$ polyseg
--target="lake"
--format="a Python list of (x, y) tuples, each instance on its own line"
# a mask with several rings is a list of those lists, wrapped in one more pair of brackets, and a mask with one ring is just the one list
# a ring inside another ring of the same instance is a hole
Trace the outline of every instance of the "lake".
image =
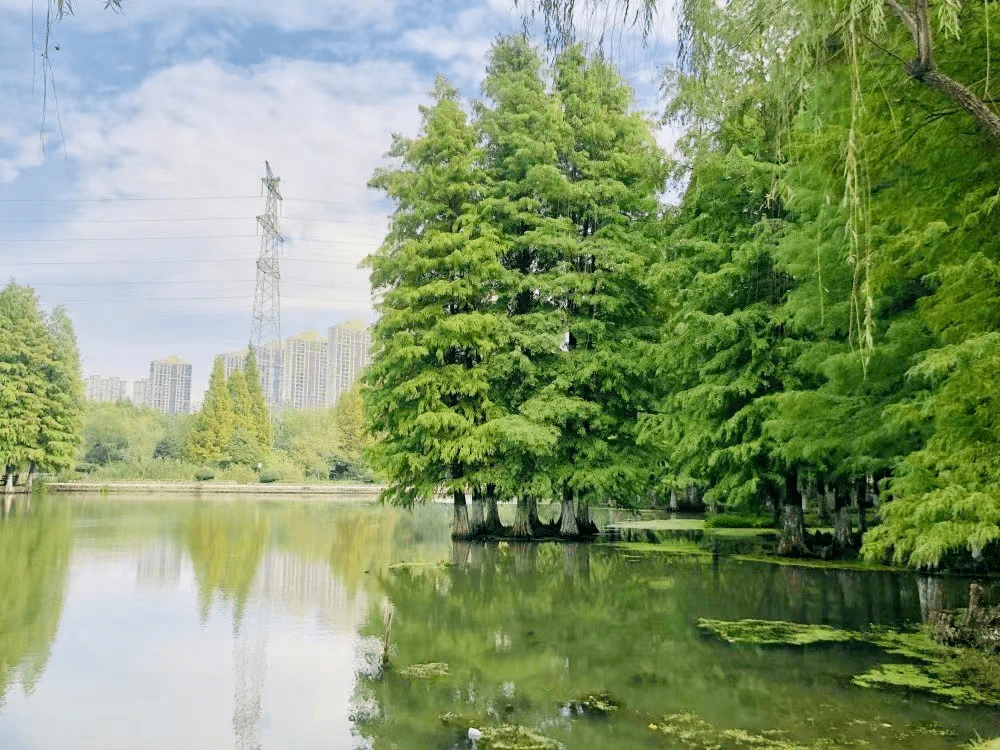
[[(452, 544), (450, 507), (436, 504), (409, 512), (363, 502), (206, 500), (59, 495), (23, 503), (0, 523), (0, 747), (4, 750), (316, 749), (470, 747), (467, 729), (514, 722), (571, 748), (914, 748), (958, 748), (972, 738), (1000, 736), (1000, 718), (994, 710), (953, 707), (930, 697), (857, 687), (852, 678), (886, 659), (879, 650), (854, 643), (771, 648), (729, 645), (698, 630), (698, 618), (768, 618), (854, 629), (919, 623), (927, 603), (928, 582), (908, 573), (803, 568), (698, 555), (641, 553), (600, 544)], [(931, 587), (946, 605), (962, 604), (968, 582), (937, 578)], [(381, 667), (387, 616), (391, 610), (389, 669)]]

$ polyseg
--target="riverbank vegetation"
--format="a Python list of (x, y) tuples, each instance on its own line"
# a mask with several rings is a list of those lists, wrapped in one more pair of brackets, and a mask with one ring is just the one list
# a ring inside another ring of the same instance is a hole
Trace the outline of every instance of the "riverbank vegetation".
[[(491, 53), (481, 101), (469, 107), (440, 79), (417, 138), (397, 138), (390, 153), (396, 163), (372, 180), (397, 206), (389, 235), (368, 262), (381, 304), (367, 394), (369, 427), (380, 439), (372, 460), (391, 485), (385, 497), (408, 506), (444, 491), (455, 497), (455, 536), (474, 535), (489, 522), (495, 498), (516, 500), (523, 509), (513, 535), (533, 536), (532, 504), (540, 498), (563, 502), (558, 531), (570, 537), (586, 523), (589, 503), (666, 507), (767, 518), (780, 532), (779, 553), (802, 556), (855, 556), (923, 568), (1000, 569), (1000, 495), (997, 366), (1000, 361), (1000, 238), (995, 176), (1000, 170), (1000, 144), (991, 132), (898, 65), (912, 41), (902, 27), (892, 31), (850, 15), (848, 27), (830, 21), (837, 9), (785, 7), (747, 0), (723, 6), (692, 1), (682, 7), (684, 45), (678, 67), (665, 75), (666, 118), (682, 130), (675, 164), (654, 144), (651, 123), (632, 110), (630, 92), (608, 61), (570, 44), (547, 65), (524, 38), (500, 39)], [(1000, 41), (988, 35), (988, 6), (957, 5), (934, 44), (937, 60), (975, 88), (989, 109), (996, 106), (983, 87)], [(683, 192), (678, 206), (664, 207), (661, 193), (668, 173)], [(818, 546), (805, 533), (806, 519), (832, 531)], [(881, 42), (857, 47), (868, 22), (876, 26)]]
[(166, 415), (128, 402), (114, 404), (86, 402), (82, 420), (83, 441), (76, 462), (58, 475), (58, 480), (86, 479), (88, 481), (145, 480), (145, 481), (218, 481), (256, 482), (295, 481), (372, 481), (362, 454), (368, 443), (357, 389), (344, 395), (335, 408), (276, 412), (271, 420), (253, 370), (256, 364), (248, 356), (247, 372), (236, 371), (227, 379), (218, 362), (203, 407), (197, 414)]

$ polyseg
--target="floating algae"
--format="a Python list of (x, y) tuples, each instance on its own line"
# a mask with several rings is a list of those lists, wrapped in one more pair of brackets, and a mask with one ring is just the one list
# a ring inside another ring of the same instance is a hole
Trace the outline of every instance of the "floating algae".
[(854, 684), (864, 687), (894, 688), (932, 693), (948, 699), (957, 704), (980, 704), (993, 702), (973, 687), (950, 684), (934, 676), (926, 665), (912, 664), (888, 663), (879, 665), (852, 680)]
[(768, 645), (805, 645), (819, 643), (844, 642), (866, 640), (864, 634), (852, 631), (840, 630), (824, 625), (810, 625), (779, 621), (746, 619), (737, 621), (728, 621), (699, 618), (698, 623), (699, 628), (711, 632), (729, 643)]
[(854, 678), (853, 683), (862, 687), (892, 688), (930, 693), (956, 704), (1000, 705), (1000, 660), (970, 649), (945, 646), (933, 641), (925, 631), (905, 632), (878, 630), (866, 632), (840, 630), (825, 626), (763, 620), (730, 621), (699, 619), (699, 627), (730, 643), (766, 646), (799, 645), (844, 642), (868, 643), (883, 649), (886, 653), (912, 660), (908, 663), (883, 663)]
[(485, 727), (481, 728), (482, 735), (475, 745), (479, 750), (563, 750), (563, 745), (557, 741), (539, 734), (525, 727), (507, 724), (495, 727)]
[(409, 665), (400, 669), (399, 673), (401, 676), (413, 679), (430, 679), (444, 677), (449, 674), (449, 669), (446, 663), (428, 662), (417, 664)]
[(607, 691), (582, 694), (563, 706), (564, 713), (571, 714), (599, 716), (606, 716), (621, 709), (622, 704)]

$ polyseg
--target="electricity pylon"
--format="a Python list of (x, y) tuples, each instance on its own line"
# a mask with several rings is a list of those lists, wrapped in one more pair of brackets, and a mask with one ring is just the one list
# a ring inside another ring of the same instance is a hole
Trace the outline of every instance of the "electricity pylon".
[(269, 163), (265, 161), (266, 175), (262, 180), (263, 187), (267, 192), (265, 213), (256, 218), (262, 230), (260, 252), (257, 262), (256, 287), (252, 320), (250, 342), (258, 351), (263, 344), (274, 340), (281, 341), (280, 320), (280, 275), (278, 258), (281, 245), (284, 240), (280, 232), (278, 223), (279, 203), (282, 199), (279, 190), (280, 178), (274, 176)]

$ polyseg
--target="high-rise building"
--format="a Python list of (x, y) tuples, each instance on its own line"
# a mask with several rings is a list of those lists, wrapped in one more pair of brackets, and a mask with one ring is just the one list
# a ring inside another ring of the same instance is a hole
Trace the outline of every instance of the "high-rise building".
[(191, 400), (191, 381), (192, 365), (179, 357), (169, 357), (162, 360), (153, 360), (150, 365), (150, 373), (147, 394), (148, 405), (166, 414), (185, 413), (190, 412)]
[(148, 378), (136, 379), (133, 384), (132, 402), (137, 406), (148, 406), (148, 388), (149, 382)]
[[(277, 406), (281, 404), (282, 348), (280, 342), (274, 341), (266, 345), (255, 349), (255, 353), (260, 379), (260, 383), (266, 403), (270, 406)], [(239, 350), (219, 355), (222, 360), (227, 378), (236, 370), (243, 370), (248, 352), (247, 347)]]
[(85, 397), (90, 401), (116, 403), (127, 399), (127, 382), (118, 377), (103, 377), (99, 375), (92, 375), (85, 380)]
[(342, 393), (349, 390), (371, 360), (371, 330), (360, 321), (355, 320), (330, 327), (328, 331), (328, 353), (329, 369), (328, 398), (331, 405), (335, 404)]
[(315, 332), (311, 331), (285, 340), (282, 350), (281, 384), (282, 406), (295, 409), (320, 408), (327, 406), (328, 364), (328, 341)]

